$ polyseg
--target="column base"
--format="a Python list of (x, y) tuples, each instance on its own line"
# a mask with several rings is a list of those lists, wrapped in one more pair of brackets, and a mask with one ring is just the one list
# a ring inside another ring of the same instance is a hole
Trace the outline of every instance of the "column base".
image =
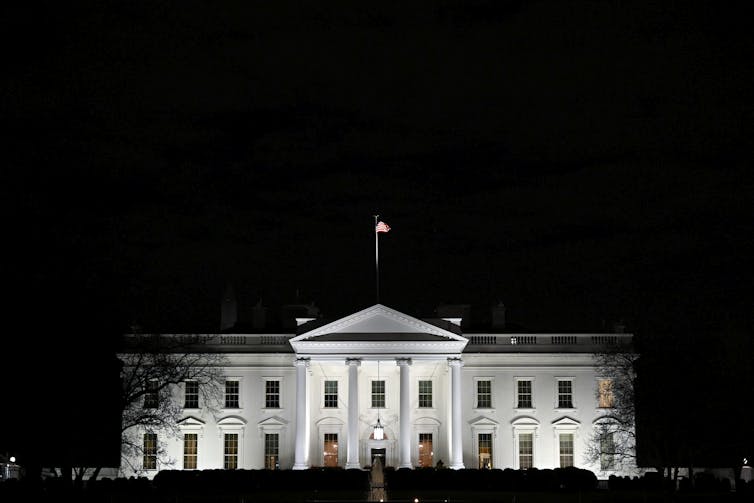
[(464, 469), (465, 467), (463, 463), (459, 463), (457, 464), (451, 464), (449, 468), (455, 470)]
[(303, 464), (294, 464), (292, 468), (292, 470), (305, 470), (311, 468), (307, 465), (302, 463)]
[(401, 464), (397, 467), (400, 469), (400, 468), (404, 468), (413, 469), (413, 466), (410, 464)]
[(345, 467), (345, 469), (361, 469), (361, 467), (359, 463), (347, 463)]

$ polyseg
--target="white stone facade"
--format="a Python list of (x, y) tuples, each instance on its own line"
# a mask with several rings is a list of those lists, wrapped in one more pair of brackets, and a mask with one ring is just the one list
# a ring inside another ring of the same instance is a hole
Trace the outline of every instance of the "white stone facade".
[[(440, 460), (448, 468), (555, 468), (568, 463), (593, 470), (601, 479), (612, 473), (584, 463), (584, 454), (597, 420), (603, 413), (597, 398), (599, 376), (594, 367), (593, 354), (609, 345), (630, 348), (631, 334), (461, 334), (455, 320), (425, 322), (379, 304), (332, 323), (307, 330), (311, 322), (300, 325), (298, 334), (227, 334), (208, 336), (226, 356), (227, 366), (222, 370), (227, 379), (238, 382), (238, 406), (209, 412), (206, 408), (185, 409), (179, 437), (158, 434), (157, 440), (166, 453), (155, 468), (139, 473), (151, 477), (163, 468), (178, 469), (216, 469), (225, 467), (298, 469), (335, 464), (346, 469), (370, 466), (373, 455), (380, 455), (388, 467), (436, 466)], [(384, 428), (384, 439), (372, 438), (378, 415)], [(195, 440), (196, 466), (184, 456)], [(133, 466), (142, 466), (141, 460), (132, 460)]]

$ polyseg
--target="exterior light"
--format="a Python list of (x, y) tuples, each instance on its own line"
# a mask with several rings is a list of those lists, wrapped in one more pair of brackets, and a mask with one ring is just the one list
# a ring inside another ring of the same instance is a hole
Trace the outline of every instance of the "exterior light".
[(9, 459), (11, 463), (15, 463), (16, 459), (15, 456), (11, 456)]
[(380, 419), (378, 416), (377, 422), (374, 427), (373, 432), (373, 438), (376, 440), (383, 440), (384, 438), (384, 429), (382, 425), (381, 424)]

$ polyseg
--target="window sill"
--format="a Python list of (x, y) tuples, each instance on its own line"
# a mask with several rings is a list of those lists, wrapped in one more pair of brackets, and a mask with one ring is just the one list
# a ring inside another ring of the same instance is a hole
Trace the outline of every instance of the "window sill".
[(475, 407), (473, 410), (477, 412), (484, 412), (491, 413), (495, 413), (495, 408), (491, 407)]

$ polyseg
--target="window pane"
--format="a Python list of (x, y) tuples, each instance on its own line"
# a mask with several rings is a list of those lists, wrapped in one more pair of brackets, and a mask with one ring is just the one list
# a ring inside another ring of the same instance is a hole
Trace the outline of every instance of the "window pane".
[(154, 433), (145, 433), (143, 439), (143, 468), (146, 470), (153, 470), (157, 468), (157, 435)]
[(278, 434), (265, 434), (265, 469), (271, 469), (269, 470), (279, 469), (279, 438)]
[(239, 381), (233, 380), (228, 380), (225, 384), (225, 408), (239, 408), (239, 398), (240, 386)]
[(600, 438), (600, 470), (613, 470), (615, 466), (614, 460), (615, 446), (613, 433), (609, 432), (607, 433), (603, 433)]
[(338, 408), (338, 381), (325, 381), (324, 386), (324, 407), (329, 408)]
[(572, 393), (572, 382), (569, 380), (558, 380), (558, 408), (573, 408)]
[(532, 382), (529, 380), (519, 380), (518, 383), (518, 401), (517, 408), (532, 408)]
[(598, 382), (599, 390), (599, 408), (609, 408), (613, 407), (613, 403), (614, 399), (613, 394), (613, 381), (609, 379), (603, 379)]
[(185, 397), (184, 408), (198, 408), (198, 382), (194, 381), (185, 381)]
[(372, 408), (385, 408), (385, 381), (381, 380), (379, 381), (372, 381), (371, 385), (372, 389)]
[(418, 404), (420, 408), (432, 408), (432, 380), (420, 380), (418, 384), (419, 386), (419, 404)]
[(190, 434), (184, 434), (184, 469), (197, 469), (198, 439), (198, 435), (194, 433)]
[(574, 450), (573, 441), (573, 434), (561, 434), (559, 437), (560, 461), (560, 468), (569, 467), (573, 466), (573, 448)]
[(224, 434), (224, 469), (236, 469), (238, 466), (238, 434)]
[(519, 435), (519, 468), (524, 469), (533, 468), (533, 433), (523, 433)]
[(158, 408), (158, 381), (151, 380), (146, 383), (143, 408)]
[(477, 408), (492, 408), (491, 399), (491, 381), (487, 380), (482, 381), (477, 381)]
[(478, 438), (479, 448), (479, 469), (489, 469), (493, 468), (492, 445), (492, 434), (486, 433), (482, 434), (479, 434)]
[(265, 384), (265, 408), (280, 408), (280, 381), (276, 380), (268, 380)]

